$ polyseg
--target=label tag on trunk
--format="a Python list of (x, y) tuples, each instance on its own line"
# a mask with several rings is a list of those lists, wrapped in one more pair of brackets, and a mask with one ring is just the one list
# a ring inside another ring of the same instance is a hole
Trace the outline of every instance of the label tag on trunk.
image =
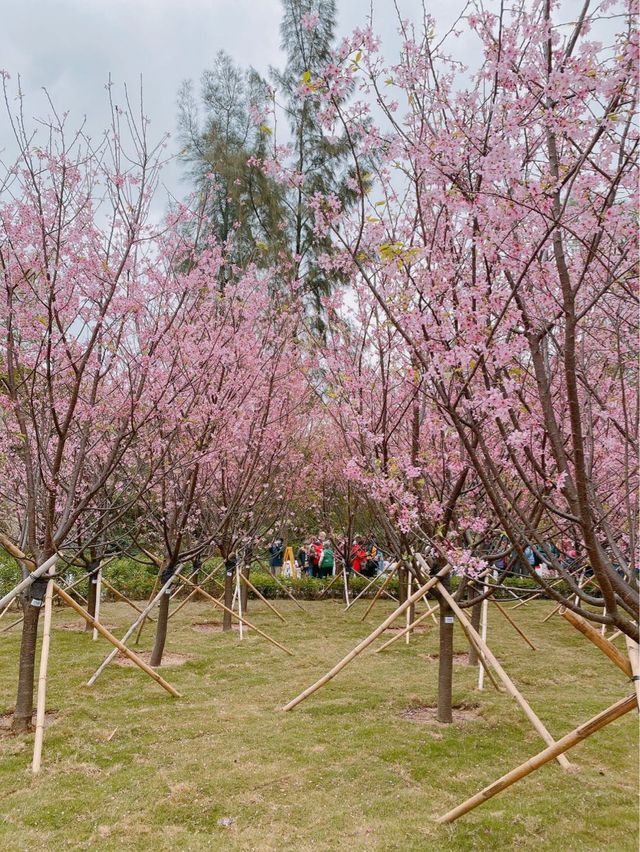
[(445, 616), (444, 619), (444, 623), (447, 624), (453, 624), (454, 622), (454, 616)]
[(35, 599), (31, 599), (30, 605), (36, 608), (40, 608), (42, 606), (43, 602), (42, 600), (33, 598)]

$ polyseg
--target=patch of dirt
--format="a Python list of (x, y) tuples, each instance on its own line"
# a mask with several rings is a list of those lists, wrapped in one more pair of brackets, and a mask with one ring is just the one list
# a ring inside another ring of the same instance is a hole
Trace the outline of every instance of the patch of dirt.
[[(15, 736), (11, 728), (13, 717), (13, 712), (0, 714), (0, 737), (6, 737)], [(58, 710), (47, 710), (45, 713), (44, 727), (46, 728), (53, 723), (58, 715)], [(36, 713), (34, 712), (32, 716), (32, 727), (35, 731), (36, 719)]]
[[(438, 726), (444, 727), (446, 723), (442, 723), (437, 720), (437, 707), (434, 705), (415, 705), (407, 708), (400, 714), (402, 718), (420, 724), (432, 724)], [(454, 705), (452, 716), (453, 716), (453, 722), (470, 722), (482, 720), (483, 717), (477, 709), (478, 705), (462, 704)]]
[[(469, 657), (467, 652), (463, 652), (459, 653), (453, 653), (453, 662), (457, 664), (468, 665), (469, 661)], [(424, 659), (431, 661), (437, 661), (439, 658), (439, 654), (420, 654), (419, 656)]]
[[(186, 655), (174, 653), (164, 652), (161, 663), (159, 667), (180, 666), (195, 658), (191, 655)], [(118, 654), (112, 662), (123, 667), (134, 667), (137, 665), (124, 655)], [(135, 652), (146, 663), (150, 665), (151, 651)]]
[[(222, 632), (222, 621), (207, 621), (205, 622), (196, 622), (191, 625), (194, 631), (204, 633), (213, 633)], [(232, 623), (232, 630), (239, 630), (239, 623)], [(244, 630), (250, 630), (245, 624)]]
[[(75, 622), (64, 623), (61, 625), (52, 625), (57, 629), (61, 629), (73, 632), (85, 632), (85, 621)], [(100, 622), (105, 628), (111, 632), (117, 629), (117, 626), (112, 624), (107, 624)], [(91, 633), (93, 628), (91, 628), (87, 633)]]

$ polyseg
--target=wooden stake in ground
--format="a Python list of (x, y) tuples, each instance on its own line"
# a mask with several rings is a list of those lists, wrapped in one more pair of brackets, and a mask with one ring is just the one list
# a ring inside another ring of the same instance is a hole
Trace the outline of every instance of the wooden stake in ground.
[(240, 578), (244, 584), (254, 592), (266, 605), (270, 609), (276, 614), (280, 620), (286, 623), (286, 619), (258, 590), (249, 580), (245, 575), (241, 573)]
[[(95, 596), (95, 611), (94, 616), (97, 623), (100, 617), (101, 591), (102, 570), (100, 565), (98, 569), (95, 580), (96, 585)], [(92, 636), (92, 641), (97, 641), (98, 637), (98, 630), (94, 625)]]
[[(231, 610), (215, 598), (202, 590), (200, 592), (217, 607), (230, 613), (232, 617), (242, 622), (244, 625), (253, 630), (272, 644), (291, 656), (293, 656), (292, 652), (281, 644), (245, 619)], [(190, 585), (195, 585), (181, 575), (176, 575), (186, 582)]]
[(242, 600), (240, 580), (240, 569), (238, 564), (236, 564), (236, 594), (238, 603), (239, 625), (239, 637), (242, 642), (243, 638), (243, 629), (244, 629), (242, 617), (243, 613), (242, 608)]
[[(510, 695), (516, 700), (535, 729), (549, 746), (555, 745), (555, 741), (542, 722), (516, 687), (486, 643), (472, 626), (454, 599), (441, 583), (437, 583), (439, 591), (448, 602), (450, 607), (456, 614), (461, 623), (466, 625), (467, 632), (474, 637), (478, 645), (504, 685)], [(572, 764), (560, 753), (557, 761), (566, 769), (570, 769)]]
[[(410, 640), (411, 627), (412, 617), (412, 613), (413, 607), (409, 607), (406, 611), (406, 618), (405, 639), (405, 644), (409, 646)], [(410, 572), (408, 579), (408, 595), (410, 596), (412, 592), (412, 575)]]
[(36, 725), (32, 766), (32, 771), (35, 775), (40, 771), (46, 706), (46, 689), (51, 627), (53, 590), (54, 586), (53, 580), (51, 578), (47, 585), (45, 600), (43, 632), (38, 681), (36, 716)]
[[(488, 599), (486, 598), (482, 601), (481, 620), (481, 640), (486, 643), (488, 622)], [(484, 666), (480, 665), (478, 675), (478, 690), (484, 690), (484, 680), (485, 670)]]
[(634, 640), (627, 636), (625, 636), (632, 673), (631, 678), (634, 684), (638, 707), (640, 711), (640, 647)]
[[(173, 574), (160, 589), (156, 595), (147, 604), (138, 617), (128, 629), (120, 641), (124, 644), (138, 627), (147, 618), (150, 611), (162, 597), (173, 581)], [(87, 682), (87, 686), (92, 686), (99, 676), (117, 655), (118, 651), (115, 648), (105, 659)]]
[(597, 731), (637, 707), (636, 695), (634, 694), (617, 702), (563, 737), (558, 741), (508, 773), (463, 803), (437, 819), (437, 823), (450, 823), (528, 775), (546, 763), (561, 756), (565, 752)]
[[(138, 605), (117, 589), (112, 585), (102, 576), (101, 579), (101, 583), (118, 599), (127, 604), (132, 608), (139, 613), (143, 613)], [(153, 622), (152, 618), (148, 616), (149, 621)]]
[(362, 641), (327, 673), (315, 683), (306, 689), (283, 707), (284, 712), (292, 709), (327, 683), (334, 677), (374, 641), (380, 635), (413, 603), (418, 600), (443, 577), (450, 571), (450, 566), (445, 565), (437, 574), (410, 596), (367, 637)]
[(632, 675), (631, 663), (611, 642), (602, 636), (600, 632), (579, 615), (570, 610), (563, 609), (561, 613), (563, 617), (595, 645), (619, 668), (630, 678)]
[(492, 602), (512, 627), (523, 639), (532, 650), (537, 651), (537, 648), (524, 632), (517, 624), (507, 611), (499, 602), (492, 598)]
[(399, 567), (397, 564), (393, 570), (394, 571), (390, 571), (382, 584), (378, 589), (374, 597), (363, 615), (360, 620), (364, 621), (369, 613), (372, 609), (384, 591)]
[(128, 648), (109, 631), (70, 597), (66, 592), (54, 583), (54, 592), (111, 643), (123, 654), (140, 668), (148, 675), (168, 692), (175, 697), (181, 697), (180, 693), (167, 682), (155, 671), (149, 666), (137, 655)]
[(412, 630), (419, 624), (434, 613), (438, 608), (437, 604), (430, 608), (413, 621), (409, 626), (404, 628), (389, 639), (382, 645), (373, 652), (376, 654), (384, 650), (403, 636), (408, 630)]

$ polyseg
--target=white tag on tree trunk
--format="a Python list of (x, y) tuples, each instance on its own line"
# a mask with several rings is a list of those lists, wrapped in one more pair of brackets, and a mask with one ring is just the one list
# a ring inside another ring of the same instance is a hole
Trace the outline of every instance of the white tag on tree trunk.
[(38, 599), (32, 599), (30, 603), (30, 605), (36, 608), (40, 608), (42, 606), (43, 602), (42, 600)]
[(454, 622), (454, 616), (445, 616), (444, 619), (444, 623), (447, 624), (453, 624)]

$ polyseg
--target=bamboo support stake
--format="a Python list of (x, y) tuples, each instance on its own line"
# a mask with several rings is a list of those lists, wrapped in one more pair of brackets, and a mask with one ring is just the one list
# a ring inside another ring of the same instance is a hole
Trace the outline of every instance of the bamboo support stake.
[[(130, 637), (136, 629), (148, 616), (148, 614), (161, 598), (173, 581), (173, 576), (166, 581), (154, 598), (150, 599), (143, 611), (128, 629), (120, 641), (124, 644)], [(87, 682), (87, 686), (92, 686), (99, 676), (117, 655), (118, 651), (115, 648), (105, 659), (100, 665)]]
[(618, 629), (609, 637), (608, 636), (608, 641), (612, 642), (616, 639), (621, 635), (622, 635), (622, 631)]
[(45, 599), (43, 633), (38, 680), (36, 715), (36, 725), (32, 766), (32, 771), (35, 775), (40, 771), (44, 731), (46, 704), (46, 689), (52, 614), (52, 604), (54, 584), (53, 579), (49, 579), (46, 590)]
[[(481, 618), (481, 640), (486, 643), (488, 622), (488, 599), (486, 598), (482, 601)], [(485, 671), (484, 667), (480, 664), (478, 674), (478, 690), (482, 691), (484, 688), (484, 681)]]
[[(406, 611), (406, 621), (405, 640), (405, 644), (409, 646), (410, 640), (411, 626), (411, 606)], [(409, 596), (411, 595), (412, 591), (412, 575), (410, 572), (408, 579), (408, 587), (407, 591)]]
[(529, 638), (509, 614), (507, 610), (497, 601), (495, 599), (491, 600), (499, 611), (514, 629), (523, 639), (532, 650), (536, 651), (538, 650), (534, 643)]
[[(282, 589), (285, 593), (295, 604), (298, 608), (308, 615), (308, 611), (304, 608), (290, 591), (280, 580), (275, 574), (270, 574), (276, 582)], [(257, 561), (264, 566), (264, 562), (257, 560)]]
[(245, 575), (241, 573), (240, 578), (267, 606), (270, 609), (277, 615), (285, 624), (287, 620), (285, 618), (258, 590), (249, 580)]
[(632, 672), (631, 678), (635, 689), (637, 704), (640, 711), (640, 647), (634, 640), (627, 636), (625, 636), (629, 658), (629, 660)]
[(62, 589), (54, 583), (54, 589), (55, 593), (100, 633), (105, 638), (114, 645), (116, 649), (137, 665), (141, 669), (168, 692), (175, 697), (182, 697), (179, 692), (166, 681), (152, 668), (146, 663), (136, 654), (128, 648), (93, 617), (81, 607)]
[[(215, 598), (203, 590), (201, 590), (202, 594), (208, 599), (217, 607), (227, 612), (231, 613), (232, 617), (242, 622), (247, 627), (253, 630), (272, 644), (279, 648), (290, 656), (294, 656), (292, 652), (281, 644), (245, 619), (231, 610)], [(195, 585), (180, 575), (178, 575), (181, 579), (186, 581), (189, 585)]]
[(438, 823), (450, 823), (528, 775), (543, 765), (554, 759), (558, 759), (565, 752), (607, 725), (629, 712), (637, 705), (636, 694), (632, 695), (622, 699), (578, 727), (547, 748), (542, 751), (485, 788), (463, 803), (437, 819)]
[[(342, 579), (343, 575), (343, 569), (337, 574), (333, 574), (332, 578), (328, 584), (324, 589), (319, 599), (323, 599), (326, 594), (338, 580)], [(335, 564), (334, 569), (335, 571)]]
[[(103, 576), (101, 579), (102, 584), (117, 598), (131, 607), (140, 614), (142, 611), (136, 603), (122, 593), (106, 580)], [(153, 622), (152, 618), (148, 616), (149, 621)]]
[(344, 596), (348, 606), (350, 602), (349, 598), (349, 594), (348, 573), (346, 562), (343, 565), (342, 575), (343, 581)]
[[(197, 583), (197, 588), (191, 590), (184, 599), (168, 616), (169, 619), (178, 613), (192, 598), (200, 593), (202, 585), (211, 580), (224, 591), (223, 585), (217, 580), (213, 579), (214, 575), (218, 573), (219, 569), (218, 565), (214, 570), (209, 573), (205, 578)], [(176, 591), (184, 587), (183, 583)], [(175, 595), (175, 592), (171, 597), (172, 600)]]
[(380, 635), (413, 603), (418, 600), (443, 577), (449, 572), (450, 567), (446, 564), (440, 571), (408, 598), (392, 613), (368, 636), (364, 639), (326, 674), (283, 707), (284, 712), (292, 709), (331, 680), (357, 656), (363, 651)]
[(631, 664), (627, 658), (608, 640), (602, 636), (598, 630), (596, 629), (583, 618), (572, 611), (564, 609), (561, 614), (567, 621), (595, 645), (620, 669), (630, 678), (632, 675)]
[[(96, 584), (95, 603), (95, 619), (98, 623), (100, 616), (101, 590), (101, 582), (102, 578), (101, 575), (102, 571), (100, 565), (95, 580)], [(92, 641), (97, 641), (98, 637), (98, 631), (94, 624), (92, 636)]]
[[(379, 580), (380, 575), (375, 575), (364, 588), (358, 594), (345, 609), (346, 611), (358, 600), (364, 595), (375, 582)], [(395, 562), (388, 570), (395, 572), (396, 564)]]
[[(454, 599), (443, 585), (439, 582), (438, 589), (458, 618), (461, 624), (466, 624), (467, 632), (473, 636), (489, 662), (504, 685), (508, 693), (516, 700), (535, 729), (549, 746), (553, 746), (555, 742), (551, 735), (529, 704), (516, 687), (486, 643), (477, 632), (458, 605)], [(567, 759), (561, 754), (557, 760), (566, 770), (572, 766)]]
[(243, 633), (244, 627), (242, 617), (243, 614), (242, 609), (242, 599), (239, 575), (240, 577), (240, 569), (238, 565), (236, 565), (236, 594), (238, 603), (239, 625), (239, 637), (242, 642), (243, 638), (244, 638)]
[(375, 604), (386, 588), (393, 576), (397, 572), (398, 564), (393, 571), (389, 573), (383, 583), (379, 588), (364, 614), (363, 615), (360, 620), (364, 621), (369, 613), (372, 609)]
[[(146, 622), (147, 615), (154, 603), (158, 600), (161, 595), (156, 593), (159, 583), (159, 574), (155, 579), (147, 605), (143, 610), (143, 613), (140, 618), (136, 622), (136, 626), (140, 625), (135, 640), (136, 646), (140, 642), (142, 631)], [(161, 588), (164, 590), (167, 586), (167, 584)], [(171, 582), (173, 578), (172, 576), (169, 582)], [(156, 566), (159, 563), (155, 562)]]
[(438, 605), (436, 604), (418, 617), (407, 627), (404, 628), (389, 639), (385, 641), (383, 645), (376, 649), (373, 653), (379, 653), (401, 638), (408, 629), (413, 629), (438, 609)]

